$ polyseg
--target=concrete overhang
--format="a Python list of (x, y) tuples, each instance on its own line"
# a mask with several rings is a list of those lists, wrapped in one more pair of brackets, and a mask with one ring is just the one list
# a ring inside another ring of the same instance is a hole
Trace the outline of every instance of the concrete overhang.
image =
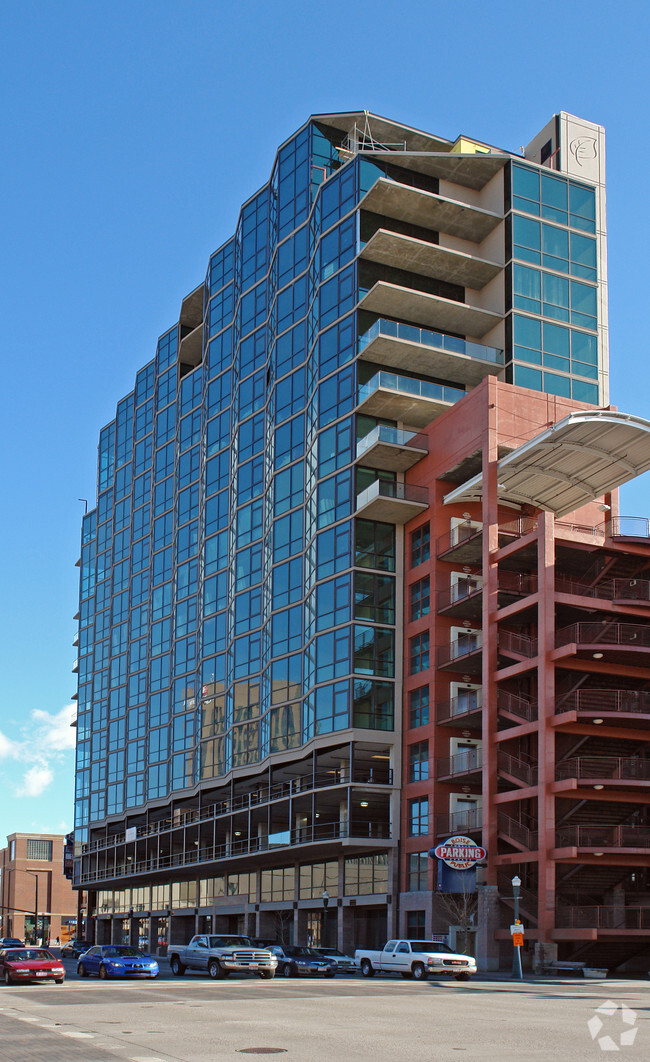
[(479, 191), (502, 169), (512, 156), (506, 154), (490, 153), (478, 153), (464, 154), (453, 152), (438, 153), (434, 152), (382, 151), (359, 152), (359, 154), (392, 163), (400, 167), (422, 173)]
[(480, 338), (503, 319), (501, 314), (417, 290), (379, 280), (359, 302), (359, 308), (383, 316), (411, 322), (429, 328)]
[[(571, 413), (551, 427), (497, 462), (498, 499), (504, 504), (530, 504), (561, 517), (600, 497), (650, 469), (650, 420), (611, 410), (596, 410)], [(444, 504), (466, 503), (481, 501), (483, 492), (483, 478), (481, 472), (445, 496)]]
[(500, 272), (502, 267), (497, 264), (469, 254), (381, 228), (373, 234), (360, 253), (360, 258), (474, 289), (481, 289)]
[(360, 203), (362, 209), (387, 217), (474, 242), (481, 242), (502, 220), (500, 215), (385, 178), (380, 178), (372, 187)]
[(489, 361), (466, 354), (429, 346), (402, 338), (378, 334), (363, 349), (360, 355), (360, 359), (397, 370), (403, 370), (464, 385), (475, 386), (487, 375), (498, 375), (504, 368), (503, 362)]

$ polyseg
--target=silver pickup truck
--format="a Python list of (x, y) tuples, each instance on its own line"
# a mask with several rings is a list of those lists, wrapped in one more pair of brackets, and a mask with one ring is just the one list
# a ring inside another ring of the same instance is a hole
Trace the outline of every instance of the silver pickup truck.
[(221, 935), (194, 935), (188, 945), (169, 945), (168, 954), (171, 970), (177, 976), (182, 976), (187, 969), (206, 971), (212, 979), (220, 979), (232, 972), (254, 972), (265, 978), (273, 978), (277, 967), (277, 957), (267, 950), (255, 948), (248, 937), (225, 934)]

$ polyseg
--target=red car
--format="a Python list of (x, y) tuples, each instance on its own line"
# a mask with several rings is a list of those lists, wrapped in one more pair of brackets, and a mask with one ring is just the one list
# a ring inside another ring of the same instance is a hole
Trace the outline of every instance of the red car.
[(34, 981), (53, 981), (58, 984), (62, 984), (65, 976), (65, 970), (60, 960), (55, 959), (51, 952), (45, 949), (28, 947), (6, 949), (0, 950), (0, 975), (6, 984)]

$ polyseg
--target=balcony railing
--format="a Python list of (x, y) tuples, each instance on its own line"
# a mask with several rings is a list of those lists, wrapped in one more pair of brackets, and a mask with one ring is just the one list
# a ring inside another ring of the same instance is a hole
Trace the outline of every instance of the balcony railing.
[(603, 712), (616, 712), (642, 714), (650, 714), (650, 692), (646, 691), (607, 689), (579, 690), (572, 693), (567, 697), (558, 701), (556, 708), (558, 714), (566, 711)]
[(366, 384), (360, 386), (358, 392), (358, 404), (369, 399), (378, 389), (384, 389), (416, 397), (452, 404), (458, 401), (466, 395), (465, 390), (424, 380), (400, 375), (382, 370), (374, 375)]
[(482, 748), (476, 748), (461, 752), (449, 757), (445, 757), (437, 759), (437, 777), (444, 777), (456, 776), (471, 773), (475, 771), (481, 770), (483, 761), (482, 752)]
[[(438, 557), (473, 538), (480, 538), (482, 534), (482, 526), (477, 527), (475, 521), (469, 520), (453, 527), (446, 533), (438, 538), (436, 546)], [(525, 535), (537, 529), (537, 519), (528, 517), (523, 517), (499, 525), (499, 545), (503, 546), (510, 541)]]
[(577, 779), (598, 779), (625, 780), (632, 781), (636, 780), (645, 781), (650, 780), (650, 759), (643, 759), (638, 757), (592, 756), (571, 757), (561, 762), (556, 765), (556, 780)]
[(483, 811), (481, 807), (475, 807), (461, 810), (447, 814), (440, 814), (436, 815), (436, 835), (444, 834), (451, 835), (455, 833), (469, 832), (481, 830), (483, 821)]
[(608, 537), (619, 537), (650, 538), (650, 518), (636, 517), (621, 516), (612, 519), (606, 523), (606, 533)]
[(638, 624), (618, 623), (580, 622), (571, 625), (557, 632), (556, 639), (556, 647), (572, 643), (581, 644), (599, 644), (613, 646), (627, 646), (645, 648), (650, 647), (650, 627)]
[(369, 449), (378, 444), (384, 444), (428, 451), (428, 437), (422, 433), (417, 433), (384, 425), (378, 425), (357, 442), (357, 458), (361, 458)]
[(461, 601), (478, 594), (482, 591), (482, 580), (479, 576), (472, 579), (469, 578), (457, 581), (449, 587), (443, 589), (438, 593), (437, 610), (441, 611)]
[(462, 717), (475, 712), (480, 712), (482, 709), (482, 690), (475, 690), (477, 691), (462, 692), (456, 697), (450, 699), (437, 705), (436, 716), (438, 722), (449, 719), (458, 717)]
[(127, 861), (114, 867), (104, 867), (81, 875), (80, 883), (105, 880), (179, 867), (213, 862), (238, 856), (244, 856), (292, 846), (346, 838), (358, 840), (391, 839), (390, 825), (379, 822), (353, 822), (318, 823), (286, 832), (286, 841), (280, 843), (268, 837), (251, 837), (212, 846), (198, 847), (193, 850), (180, 851), (136, 861)]
[(411, 325), (380, 318), (359, 339), (359, 354), (374, 339), (379, 336), (395, 338), (451, 353), (460, 354), (497, 365), (504, 365), (504, 353), (501, 349), (474, 343), (442, 333)]
[(628, 578), (616, 578), (602, 581), (595, 585), (584, 584), (578, 580), (558, 575), (555, 586), (556, 592), (576, 595), (613, 601), (618, 600), (650, 602), (650, 581), (644, 579)]
[(650, 847), (650, 826), (626, 825), (597, 825), (578, 824), (578, 825), (561, 827), (556, 832), (556, 847), (575, 847), (612, 849), (617, 848), (641, 848), (646, 849)]
[(497, 695), (497, 706), (500, 711), (508, 713), (528, 722), (535, 720), (537, 717), (537, 704), (525, 698), (500, 688)]
[(538, 650), (538, 642), (537, 638), (522, 634), (513, 631), (501, 630), (498, 635), (498, 642), (499, 650), (508, 653), (529, 658), (536, 657)]
[[(300, 795), (315, 789), (341, 785), (393, 785), (393, 769), (380, 766), (353, 767), (351, 771), (346, 769), (336, 769), (282, 782), (197, 809), (182, 810), (174, 817), (136, 827), (136, 840), (192, 825), (209, 822), (221, 816)], [(125, 833), (120, 833), (88, 842), (82, 846), (82, 854), (113, 847), (125, 843)]]
[(428, 488), (413, 484), (380, 479), (375, 481), (357, 496), (356, 503), (358, 509), (377, 497), (381, 497), (395, 500), (411, 502), (422, 505), (428, 505)]
[(515, 779), (523, 785), (527, 787), (532, 787), (537, 784), (538, 774), (537, 767), (503, 751), (499, 751), (497, 762), (498, 771), (500, 775), (507, 775)]
[(593, 928), (614, 930), (618, 929), (623, 930), (650, 930), (650, 907), (604, 906), (595, 906), (558, 908), (556, 915), (556, 927), (561, 928)]
[(497, 827), (499, 833), (522, 846), (530, 851), (537, 851), (538, 843), (538, 835), (537, 831), (516, 820), (504, 813), (499, 813), (497, 820)]
[(441, 667), (454, 661), (459, 660), (477, 652), (482, 649), (482, 631), (470, 637), (466, 637), (461, 640), (455, 640), (444, 646), (438, 647), (438, 666)]

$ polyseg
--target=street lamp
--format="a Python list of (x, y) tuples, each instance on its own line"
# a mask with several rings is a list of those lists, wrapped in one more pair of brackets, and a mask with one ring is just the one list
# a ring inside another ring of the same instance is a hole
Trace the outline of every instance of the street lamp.
[(323, 926), (323, 938), (322, 944), (327, 946), (327, 926), (328, 906), (330, 897), (328, 891), (323, 889), (322, 898), (324, 911)]
[(521, 934), (515, 935), (515, 927), (520, 925), (519, 912), (519, 892), (521, 885), (521, 879), (516, 875), (512, 880), (512, 891), (514, 906), (513, 947), (513, 956), (512, 979), (523, 980), (521, 960), (521, 942), (523, 931), (523, 926)]

